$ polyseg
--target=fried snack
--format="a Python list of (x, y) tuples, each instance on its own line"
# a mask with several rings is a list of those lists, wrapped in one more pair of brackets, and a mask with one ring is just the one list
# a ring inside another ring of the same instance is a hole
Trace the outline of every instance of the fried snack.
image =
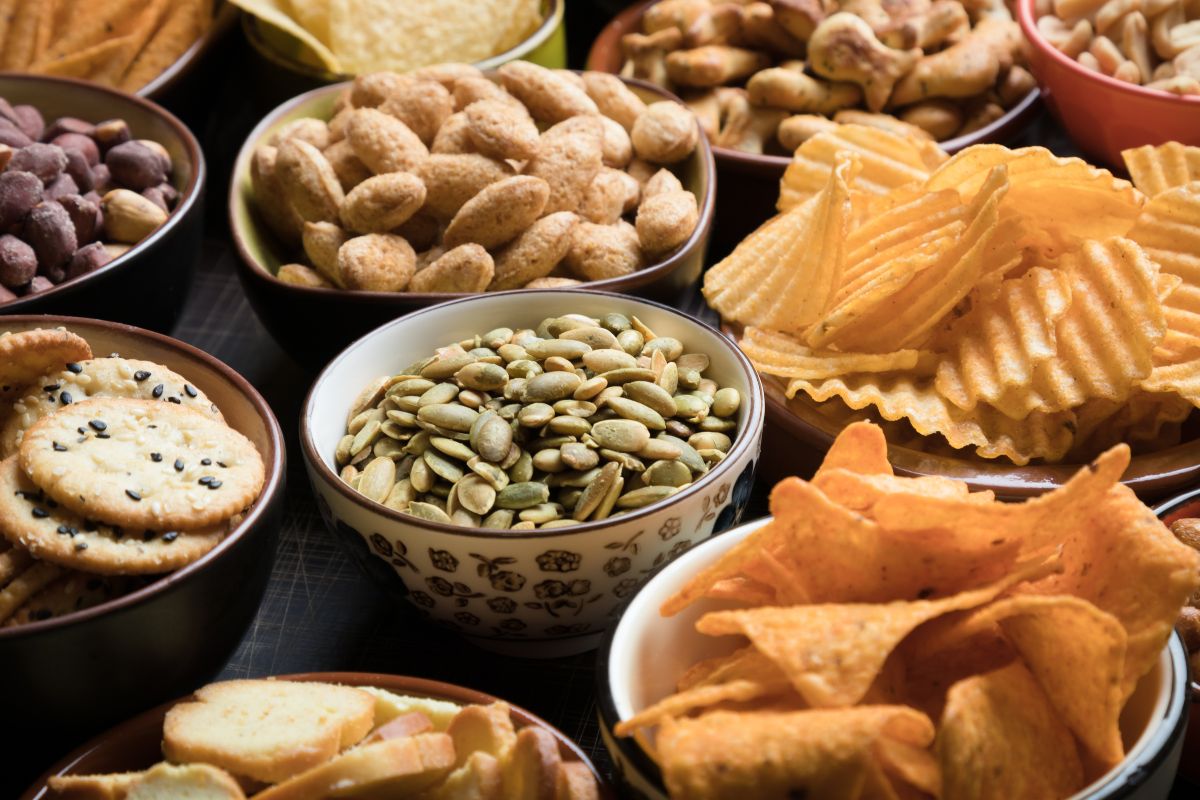
[(1200, 180), (1200, 147), (1186, 146), (1176, 142), (1169, 142), (1156, 147), (1148, 145), (1123, 151), (1122, 157), (1136, 187), (1149, 197), (1153, 198), (1169, 189), (1184, 186), (1193, 181)]

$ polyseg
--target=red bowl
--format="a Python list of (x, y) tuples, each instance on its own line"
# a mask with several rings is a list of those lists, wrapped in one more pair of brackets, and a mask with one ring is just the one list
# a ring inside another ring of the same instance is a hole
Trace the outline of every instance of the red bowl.
[(1122, 169), (1121, 150), (1149, 144), (1156, 145), (1172, 140), (1191, 145), (1200, 145), (1200, 95), (1179, 96), (1123, 82), (1088, 69), (1050, 45), (1036, 28), (1035, 0), (1018, 0), (1017, 5), (1019, 23), (1029, 44), (1028, 55), (1031, 70), (1042, 88), (1043, 98), (1077, 145), (1090, 156)]

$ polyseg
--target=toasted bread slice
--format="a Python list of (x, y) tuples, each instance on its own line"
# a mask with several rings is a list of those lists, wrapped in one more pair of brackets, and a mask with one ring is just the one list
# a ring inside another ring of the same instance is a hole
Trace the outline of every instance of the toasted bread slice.
[(245, 800), (245, 795), (235, 779), (225, 771), (207, 764), (192, 764), (176, 765), (161, 763), (149, 770), (135, 782), (126, 796), (126, 800)]
[(373, 728), (375, 703), (373, 696), (354, 688), (321, 683), (265, 680), (236, 680), (208, 685), (196, 692), (196, 701), (177, 705), (165, 715), (163, 751), (169, 760), (182, 763), (200, 762), (215, 765), (233, 774), (276, 784), (333, 758), (344, 749), (360, 741)]
[(522, 729), (517, 736), (509, 758), (504, 768), (504, 797), (508, 800), (556, 800), (561, 758), (555, 738), (546, 729), (531, 726)]
[(410, 737), (396, 738), (356, 747), (321, 765), (293, 777), (254, 796), (254, 800), (321, 800), (334, 797), (400, 798), (412, 795), (443, 780), (451, 771), (454, 761), (454, 745), (450, 737), (442, 733), (430, 733)]
[(420, 712), (411, 712), (400, 716), (376, 728), (363, 740), (364, 744), (395, 738), (401, 738), (435, 731), (433, 723), (428, 716)]
[(563, 762), (559, 765), (556, 794), (556, 800), (599, 800), (599, 789), (595, 778), (589, 767), (581, 762)]
[(462, 706), (452, 702), (430, 698), (399, 695), (377, 687), (362, 687), (362, 690), (372, 695), (376, 702), (376, 712), (375, 725), (382, 725), (401, 715), (414, 712), (421, 712), (430, 718), (436, 731), (444, 732), (455, 715), (461, 710)]
[(504, 800), (503, 783), (503, 771), (499, 761), (488, 753), (476, 752), (471, 754), (464, 764), (453, 772), (441, 783), (420, 796), (420, 800)]
[(143, 776), (145, 772), (120, 773), (85, 775), (52, 776), (47, 784), (60, 800), (125, 800), (130, 789), (137, 780)]
[(502, 763), (506, 762), (517, 738), (510, 714), (510, 707), (501, 700), (487, 706), (473, 705), (463, 708), (451, 721), (446, 731), (453, 739), (458, 757), (455, 767), (461, 767), (472, 753), (480, 751), (488, 753)]

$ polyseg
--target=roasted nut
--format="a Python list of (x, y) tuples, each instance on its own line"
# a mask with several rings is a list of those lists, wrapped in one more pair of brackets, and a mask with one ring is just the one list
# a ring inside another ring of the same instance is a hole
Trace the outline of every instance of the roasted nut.
[(94, 271), (110, 262), (113, 257), (103, 244), (99, 242), (94, 242), (78, 249), (73, 255), (66, 272), (66, 278), (71, 279)]
[(422, 180), (426, 187), (427, 192), (424, 210), (440, 219), (448, 220), (454, 216), (464, 204), (488, 185), (513, 175), (513, 169), (505, 163), (479, 154), (464, 153), (460, 154), (434, 154), (425, 159), (414, 171)]
[(634, 150), (639, 158), (655, 163), (666, 164), (675, 163), (684, 159), (695, 149), (699, 136), (699, 130), (694, 117), (685, 107), (672, 101), (661, 101), (651, 104), (635, 123), (631, 135)]
[(477, 244), (467, 243), (452, 249), (415, 274), (410, 283), (409, 290), (413, 292), (458, 292), (475, 293), (484, 291), (493, 278), (494, 270), (493, 259), (484, 248)]
[(551, 190), (547, 182), (539, 178), (526, 175), (518, 175), (489, 185), (464, 204), (448, 225), (443, 235), (443, 245), (452, 248), (464, 243), (475, 242), (487, 248), (497, 247), (511, 240), (528, 227), (541, 215), (546, 206)]
[(480, 100), (468, 106), (465, 110), (468, 134), (475, 149), (482, 154), (498, 159), (511, 159), (523, 162), (533, 157), (539, 146), (539, 131), (528, 115), (515, 110), (511, 104), (495, 100)]
[(86, 157), (79, 150), (72, 148), (64, 151), (67, 159), (65, 174), (71, 178), (80, 191), (86, 192), (94, 189), (95, 183), (92, 168), (87, 162)]
[(409, 73), (413, 78), (434, 80), (440, 83), (449, 90), (453, 89), (458, 82), (463, 80), (482, 77), (483, 73), (480, 69), (471, 64), (456, 62), (448, 62), (419, 68)]
[(328, 124), (320, 119), (306, 117), (289, 121), (277, 130), (268, 140), (268, 144), (276, 147), (283, 142), (293, 138), (308, 142), (320, 150), (324, 150), (331, 145)]
[(408, 77), (394, 87), (379, 109), (395, 117), (408, 126), (426, 146), (431, 144), (438, 130), (455, 109), (454, 98), (444, 86), (436, 81), (415, 79)]
[(164, 172), (168, 175), (172, 172), (172, 159), (170, 154), (164, 146), (158, 141), (147, 139), (135, 139), (133, 140), (147, 148), (156, 155)]
[(602, 224), (614, 224), (625, 213), (636, 207), (641, 191), (635, 179), (623, 171), (604, 167), (595, 177), (586, 191), (579, 208), (579, 215), (587, 221)]
[(345, 231), (333, 223), (323, 222), (306, 222), (303, 227), (302, 241), (304, 250), (312, 264), (327, 280), (341, 287), (342, 281), (338, 269), (338, 254), (341, 247), (349, 238)]
[(663, 254), (676, 248), (688, 239), (695, 229), (698, 221), (698, 210), (696, 196), (687, 191), (667, 191), (652, 196), (639, 205), (636, 223), (638, 238), (644, 252), (652, 256)]
[(407, 240), (416, 249), (427, 249), (433, 246), (441, 236), (442, 230), (441, 224), (432, 216), (423, 212), (419, 212), (393, 231)]
[(501, 66), (498, 71), (500, 79), (506, 89), (526, 106), (533, 117), (542, 122), (554, 124), (576, 115), (598, 113), (597, 106), (585, 91), (569, 80), (551, 70), (526, 61), (514, 61)]
[(589, 71), (582, 74), (584, 85), (588, 95), (596, 104), (601, 114), (619, 123), (627, 132), (632, 131), (633, 125), (638, 116), (646, 110), (646, 104), (619, 77), (601, 72)]
[(401, 291), (407, 287), (415, 270), (415, 253), (407, 241), (401, 237), (390, 234), (369, 234), (346, 241), (338, 251), (338, 273), (347, 288), (374, 291)]
[[(126, 121), (119, 119), (98, 122), (91, 131), (91, 135), (102, 151), (106, 152), (111, 148), (131, 140), (132, 137)], [(84, 131), (75, 131), (82, 133)]]
[(579, 219), (573, 212), (555, 212), (547, 215), (536, 221), (510, 244), (498, 253), (495, 259), (494, 277), (489, 290), (503, 290), (519, 288), (534, 280), (548, 276), (563, 259), (571, 245), (571, 233)]
[(493, 81), (484, 77), (464, 78), (455, 83), (453, 90), (456, 111), (462, 111), (472, 104), (482, 100), (490, 100), (505, 103), (520, 113), (528, 116), (529, 112), (522, 103)]
[(33, 140), (40, 140), (45, 134), (45, 122), (40, 112), (36, 107), (26, 104), (19, 104), (11, 108), (15, 117), (14, 121), (21, 130)]
[(32, 280), (37, 271), (38, 264), (37, 257), (32, 247), (17, 237), (9, 234), (0, 235), (0, 285), (13, 289), (20, 287)]
[(909, 124), (917, 126), (937, 140), (950, 139), (963, 125), (963, 112), (961, 106), (951, 101), (938, 99), (931, 99), (910, 106), (901, 113), (900, 119)]
[(347, 129), (347, 135), (355, 154), (375, 174), (402, 171), (412, 171), (428, 157), (428, 149), (417, 134), (401, 121), (377, 109), (365, 108), (350, 112)]
[(602, 159), (605, 166), (617, 168), (623, 168), (631, 160), (633, 153), (630, 137), (624, 128), (614, 120), (604, 116), (599, 116), (600, 121), (603, 127), (602, 138)]
[(89, 122), (75, 117), (59, 117), (52, 122), (45, 129), (41, 137), (50, 140), (64, 133), (77, 133), (87, 136), (92, 136), (96, 130), (96, 126)]
[(66, 210), (74, 228), (78, 245), (82, 246), (91, 242), (100, 234), (101, 217), (99, 204), (94, 202), (79, 195), (69, 195), (58, 199), (59, 204)]
[(276, 275), (279, 280), (285, 283), (313, 288), (332, 288), (332, 284), (319, 273), (306, 266), (298, 264), (285, 264), (280, 267)]
[(26, 290), (27, 294), (35, 294), (49, 290), (54, 287), (54, 282), (45, 276), (41, 275), (37, 275), (33, 279)]
[(21, 238), (30, 245), (37, 257), (39, 271), (46, 273), (50, 270), (59, 270), (64, 268), (77, 248), (77, 240), (70, 217), (65, 209), (56, 202), (43, 201), (30, 210), (24, 221), (21, 231)]
[(11, 169), (0, 174), (0, 230), (6, 230), (20, 223), (33, 207), (42, 200), (43, 192), (42, 181), (34, 174)]
[(163, 183), (167, 177), (167, 170), (159, 154), (140, 141), (131, 141), (115, 146), (108, 150), (105, 156), (105, 163), (115, 181), (124, 188), (139, 191)]
[[(305, 221), (286, 199), (277, 167), (278, 149), (267, 145), (257, 147), (251, 159), (250, 172), (256, 209), (273, 233), (288, 245), (298, 244)], [(104, 165), (98, 165), (93, 174), (97, 189), (103, 191), (109, 187), (100, 181), (104, 176), (100, 171), (108, 171)]]
[(383, 104), (396, 90), (403, 83), (411, 79), (404, 75), (391, 71), (378, 71), (357, 76), (351, 85), (347, 100), (350, 108), (375, 108)]
[(757, 72), (747, 83), (746, 88), (750, 102), (757, 106), (770, 106), (797, 113), (831, 114), (840, 109), (854, 105), (862, 99), (861, 89), (854, 83), (832, 83), (814, 78), (800, 71), (779, 67), (774, 67)]
[(657, 195), (668, 192), (683, 191), (684, 189), (678, 178), (669, 169), (660, 168), (646, 181), (641, 194), (641, 198), (643, 202)]
[(104, 215), (104, 228), (108, 237), (118, 242), (133, 244), (139, 242), (167, 220), (168, 214), (152, 202), (139, 194), (127, 189), (117, 189), (109, 192), (102, 199), (101, 209)]
[(614, 225), (600, 225), (581, 221), (574, 228), (571, 235), (571, 245), (564, 259), (567, 266), (576, 276), (584, 280), (592, 281), (624, 276), (640, 268), (642, 256), (636, 229), (627, 222), (621, 221)]
[(379, 175), (363, 181), (347, 194), (340, 207), (340, 219), (347, 229), (360, 233), (385, 232), (400, 226), (419, 210), (425, 200), (426, 191), (421, 179), (410, 173), (399, 172)]
[(50, 184), (45, 187), (43, 195), (44, 199), (49, 200), (57, 200), (66, 196), (78, 194), (81, 191), (70, 175), (64, 172), (58, 175)]
[(877, 112), (884, 107), (897, 81), (911, 70), (924, 53), (919, 49), (899, 50), (888, 47), (878, 40), (867, 21), (852, 13), (841, 11), (826, 18), (819, 24), (808, 41), (808, 60), (814, 72), (830, 80), (854, 83), (862, 88), (868, 109)]
[(353, 149), (348, 140), (343, 139), (332, 144), (322, 152), (329, 162), (344, 191), (349, 192), (364, 180), (371, 177), (372, 173), (354, 153)]
[(54, 145), (34, 143), (20, 149), (14, 153), (8, 167), (9, 171), (22, 171), (36, 175), (44, 185), (48, 185), (60, 175), (67, 165), (67, 156), (61, 148)]
[(547, 213), (577, 210), (588, 187), (603, 165), (603, 127), (597, 116), (580, 116), (570, 118), (551, 127), (541, 135), (537, 152), (526, 168), (526, 174), (542, 178), (550, 187), (550, 198), (546, 207)]
[(85, 157), (88, 167), (93, 166), (100, 162), (100, 154), (99, 149), (94, 140), (90, 137), (74, 133), (64, 133), (54, 138), (50, 143), (59, 147), (66, 151), (76, 150)]
[(430, 147), (431, 154), (446, 153), (469, 153), (474, 151), (474, 145), (469, 130), (470, 125), (465, 111), (460, 111), (451, 115), (439, 129)]
[(92, 168), (91, 172), (93, 185), (92, 191), (102, 193), (114, 188), (110, 173), (106, 165), (102, 163)]
[(344, 199), (344, 194), (337, 176), (329, 162), (319, 150), (309, 143), (299, 139), (289, 139), (279, 146), (275, 164), (275, 170), (284, 201), (306, 221), (337, 221), (339, 209)]

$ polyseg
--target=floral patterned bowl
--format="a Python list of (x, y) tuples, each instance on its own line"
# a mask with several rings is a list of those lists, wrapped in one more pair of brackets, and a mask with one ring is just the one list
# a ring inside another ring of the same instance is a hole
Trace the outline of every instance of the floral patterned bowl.
[[(681, 312), (651, 302), (602, 292), (540, 290), (493, 293), (451, 301), (416, 311), (381, 327), (349, 346), (319, 375), (306, 400), (301, 419), (301, 443), (306, 466), (325, 523), (345, 542), (362, 568), (392, 593), (437, 623), (451, 627), (487, 649), (522, 656), (553, 657), (594, 649), (621, 606), (653, 571), (701, 541), (736, 524), (749, 497), (761, 443), (764, 407), (763, 389), (750, 363), (727, 337)], [(726, 459), (694, 484), (666, 500), (611, 518), (567, 528), (506, 533), (439, 524), (396, 512), (361, 496), (337, 476), (333, 453), (344, 431), (347, 410), (362, 387), (379, 375), (394, 373), (440, 346), (498, 327), (534, 326), (546, 317), (578, 312), (599, 317), (609, 311), (636, 315), (659, 333), (679, 338), (690, 351), (709, 354), (713, 379), (742, 393), (738, 436)]]

